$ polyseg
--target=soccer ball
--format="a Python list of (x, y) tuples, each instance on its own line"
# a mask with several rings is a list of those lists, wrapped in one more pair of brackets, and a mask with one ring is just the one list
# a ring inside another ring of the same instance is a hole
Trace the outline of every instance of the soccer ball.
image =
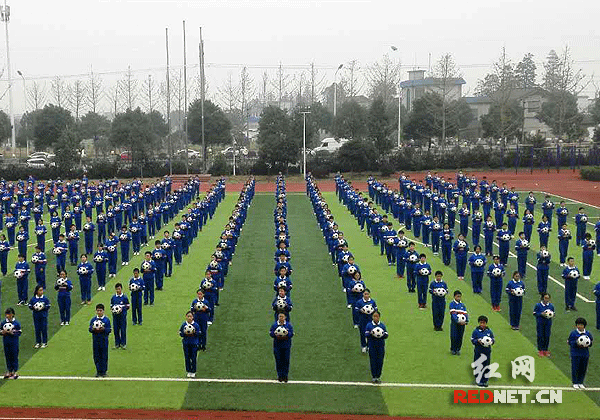
[(375, 310), (375, 309), (371, 304), (367, 304), (363, 306), (362, 307), (360, 310), (363, 314), (369, 315), (373, 313)]
[(114, 314), (121, 314), (123, 310), (123, 306), (121, 305), (113, 305), (111, 308), (111, 312)]
[(102, 320), (98, 319), (96, 319), (92, 324), (92, 329), (98, 331), (104, 328), (105, 326), (104, 322)]
[(424, 267), (419, 270), (419, 274), (422, 276), (428, 276), (430, 274), (430, 270), (428, 268)]
[(373, 219), (374, 224), (375, 223), (379, 223), (380, 221), (380, 219), (376, 217), (376, 218)]
[(520, 287), (516, 287), (518, 288), (513, 289), (513, 295), (519, 297), (524, 295), (524, 289)]
[(528, 247), (529, 245), (528, 241), (524, 239), (521, 242), (521, 247), (524, 248)]
[(19, 220), (22, 221), (26, 220), (26, 216), (23, 216), (23, 215), (19, 217)]
[(462, 314), (457, 314), (457, 323), (461, 325), (465, 325), (467, 321), (467, 319), (466, 315)]
[(580, 219), (580, 221), (584, 223), (587, 222), (588, 219), (587, 216), (582, 216)]
[(77, 269), (77, 273), (81, 275), (86, 275), (88, 273), (88, 269), (84, 266), (82, 266)]
[(287, 282), (286, 280), (282, 280), (278, 282), (277, 286), (278, 288), (282, 287), (287, 288)]
[(547, 227), (543, 227), (541, 230), (542, 233), (547, 233), (549, 232), (549, 228)]
[(108, 248), (109, 252), (113, 252), (116, 251), (116, 246), (114, 245), (109, 245)]
[(217, 259), (220, 259), (224, 256), (223, 255), (222, 251), (216, 251), (215, 254), (214, 254)]
[(153, 258), (158, 260), (159, 259), (163, 258), (162, 257), (162, 253), (158, 252), (156, 252), (153, 254)]
[(357, 269), (356, 266), (352, 265), (347, 269), (348, 274), (352, 275), (356, 273)]
[(508, 234), (503, 234), (501, 238), (504, 241), (509, 241), (510, 239), (510, 235)]
[(278, 298), (276, 304), (277, 309), (283, 310), (284, 309), (287, 307), (287, 304), (285, 299)]
[(173, 236), (175, 239), (179, 239), (181, 238), (181, 234), (177, 231), (176, 230), (173, 234)]
[(478, 267), (482, 267), (484, 265), (484, 261), (481, 259), (479, 258), (474, 260), (474, 265)]
[(502, 270), (499, 268), (497, 267), (491, 270), (493, 271), (491, 272), (494, 277), (500, 277), (502, 274)]
[(130, 291), (131, 291), (135, 292), (140, 290), (140, 285), (136, 283), (131, 283), (129, 286)]
[(163, 249), (167, 249), (171, 247), (170, 246), (168, 242), (164, 242), (161, 244), (161, 248)]
[(381, 338), (383, 337), (385, 332), (384, 331), (381, 327), (377, 326), (371, 330), (370, 334), (375, 338)]
[(550, 310), (551, 309), (547, 309), (542, 312), (542, 316), (543, 316), (548, 319), (555, 317), (554, 316), (554, 311)]
[(436, 296), (442, 297), (446, 295), (447, 294), (447, 290), (445, 288), (439, 287), (441, 288), (435, 288), (433, 291)]
[(424, 224), (427, 226), (431, 225), (431, 220), (428, 219), (424, 221)]
[(285, 327), (281, 326), (278, 326), (274, 331), (275, 336), (280, 337), (285, 337), (288, 335), (288, 331)]
[(357, 293), (362, 293), (365, 289), (364, 285), (361, 283), (356, 283), (352, 288), (352, 292)]
[(584, 334), (585, 335), (580, 335), (577, 340), (577, 344), (581, 347), (589, 347), (591, 344), (591, 340), (588, 336)]
[(394, 239), (395, 238), (391, 237), (387, 239), (387, 243), (390, 245), (393, 245), (394, 243)]
[(1, 246), (0, 244), (0, 251), (4, 251), (6, 250), (6, 246), (2, 244)]
[(31, 260), (34, 264), (38, 262), (40, 258), (39, 257), (38, 255), (33, 255)]
[(24, 275), (24, 271), (20, 269), (18, 269), (14, 271), (14, 277), (17, 278), (22, 278)]
[(102, 255), (98, 254), (99, 255), (94, 256), (94, 261), (98, 263), (102, 262), (104, 259)]
[(134, 226), (130, 228), (131, 232), (136, 233), (138, 230), (138, 228)]
[(60, 247), (56, 247), (52, 249), (54, 250), (52, 251), (54, 255), (60, 255), (62, 252), (62, 248)]
[(212, 268), (217, 268), (218, 264), (218, 262), (213, 260), (213, 262), (212, 260), (209, 264), (209, 266)]
[(398, 243), (398, 246), (404, 248), (407, 246), (407, 241), (403, 239), (400, 239)]
[(128, 238), (129, 237), (125, 234), (121, 234), (119, 237), (120, 240), (122, 241), (126, 241)]
[(37, 301), (33, 306), (33, 310), (36, 311), (42, 311), (45, 307), (45, 306), (44, 302), (40, 301)]
[(74, 239), (75, 238), (75, 234), (74, 232), (70, 232), (68, 235), (69, 240), (70, 239)]
[(83, 229), (87, 231), (88, 230), (90, 230), (91, 226), (90, 224), (86, 223), (85, 225), (84, 223)]
[(4, 324), (2, 328), (4, 332), (9, 332), (13, 331), (14, 327), (14, 324), (8, 322)]
[(56, 285), (59, 287), (63, 286), (67, 286), (67, 280), (63, 278), (58, 278), (56, 281)]
[(186, 335), (193, 335), (196, 331), (194, 326), (186, 323), (186, 324), (183, 328), (183, 333)]
[(16, 238), (16, 240), (20, 242), (24, 240), (25, 240), (25, 236), (23, 235), (17, 235)]
[(588, 245), (591, 247), (595, 246), (596, 244), (595, 240), (589, 240)]
[(548, 257), (550, 255), (548, 251), (546, 250), (544, 250), (540, 252), (541, 257)]
[(411, 262), (415, 262), (418, 261), (418, 256), (415, 254), (411, 254), (409, 257), (409, 261)]
[(151, 263), (148, 261), (144, 261), (141, 266), (143, 270), (149, 270), (151, 267)]
[(447, 204), (443, 202), (442, 201), (439, 205), (440, 208), (445, 209), (447, 206)]
[(568, 274), (570, 278), (571, 278), (575, 279), (579, 277), (579, 273), (578, 270), (570, 270)]
[(468, 244), (464, 241), (460, 240), (458, 242), (458, 247), (461, 248), (465, 248), (467, 245)]
[(481, 343), (484, 347), (488, 347), (492, 346), (493, 342), (493, 340), (492, 338), (488, 336), (485, 336), (481, 338)]
[(486, 224), (489, 228), (492, 228), (494, 225), (495, 224), (491, 221), (487, 221)]
[[(333, 239), (338, 239), (338, 235), (337, 233), (333, 233), (332, 236)], [(280, 238), (281, 240), (281, 235)]]
[(202, 283), (202, 288), (206, 290), (211, 289), (213, 286), (213, 282), (207, 279), (205, 279)]

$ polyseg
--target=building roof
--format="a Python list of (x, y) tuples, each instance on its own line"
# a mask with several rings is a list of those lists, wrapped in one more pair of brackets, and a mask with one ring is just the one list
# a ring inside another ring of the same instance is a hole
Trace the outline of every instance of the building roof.
[[(401, 87), (404, 88), (422, 86), (432, 86), (439, 85), (442, 79), (438, 78), (431, 77), (427, 77), (427, 78), (411, 80), (406, 80), (401, 82)], [(467, 83), (462, 77), (456, 78), (449, 79), (452, 85), (462, 85)]]
[(492, 102), (492, 100), (487, 96), (477, 96), (473, 97), (465, 97), (463, 98), (467, 104), (488, 104)]

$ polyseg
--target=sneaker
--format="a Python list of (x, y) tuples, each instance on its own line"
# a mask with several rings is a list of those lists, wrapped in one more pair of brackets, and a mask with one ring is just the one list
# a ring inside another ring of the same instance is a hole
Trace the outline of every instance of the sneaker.
[(100, 291), (102, 290), (102, 287), (98, 287), (97, 290)]
[(17, 373), (13, 374), (11, 377), (10, 375), (10, 379), (14, 379), (15, 380), (19, 378), (19, 375)]
[(39, 347), (43, 349), (47, 347), (47, 343), (44, 343)]
[(60, 325), (63, 326), (66, 324), (63, 322), (61, 322)]
[(590, 276), (584, 276), (585, 281), (586, 280), (590, 280)]
[(544, 354), (546, 357), (550, 357), (551, 355), (549, 351), (545, 351)]
[(210, 320), (209, 322), (208, 320), (207, 325), (212, 325), (213, 324)]
[(358, 329), (359, 327), (359, 326), (355, 324), (354, 327), (354, 329)]
[(581, 389), (585, 389), (586, 387), (585, 388), (584, 384), (579, 384), (579, 388)]
[(40, 348), (40, 344), (38, 343), (37, 343), (32, 347), (36, 349)]
[(191, 376), (189, 377), (194, 378), (196, 377), (196, 373), (191, 373)]
[(460, 356), (461, 352), (460, 354), (460, 351), (456, 351), (456, 355)]
[(579, 389), (579, 384), (573, 384), (572, 387), (576, 389)]
[(4, 379), (6, 379), (10, 378), (11, 374), (12, 373), (6, 372), (4, 375)]
[(122, 345), (121, 348), (122, 350), (126, 350), (126, 345)]
[(540, 350), (541, 351), (538, 351), (539, 358), (540, 357), (544, 357), (545, 356), (545, 352)]
[(84, 301), (83, 301), (79, 304), (84, 305), (87, 303)]
[(362, 347), (361, 351), (363, 352), (361, 353), (367, 353), (368, 349), (367, 347)]
[(456, 351), (452, 350), (451, 349), (451, 354), (454, 355), (456, 355)]
[(352, 305), (348, 304), (347, 307), (349, 309), (353, 308), (352, 307)]
[(69, 322), (65, 322), (65, 326), (69, 326), (70, 325)]
[(186, 373), (187, 378), (190, 378), (191, 377), (191, 373), (187, 372), (189, 373)]

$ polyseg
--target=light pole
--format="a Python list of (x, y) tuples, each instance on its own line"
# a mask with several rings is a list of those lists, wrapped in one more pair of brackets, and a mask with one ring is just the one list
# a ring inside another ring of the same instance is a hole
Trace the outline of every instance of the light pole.
[(303, 114), (303, 171), (304, 179), (306, 179), (306, 114), (310, 114), (312, 112), (308, 111), (302, 111), (301, 114)]
[(335, 117), (337, 113), (337, 74), (339, 71), (343, 66), (343, 64), (340, 64), (337, 69), (334, 76), (334, 99), (333, 112), (333, 116)]
[(5, 24), (6, 51), (7, 73), (8, 82), (9, 104), (9, 110), (11, 126), (11, 145), (14, 150), (16, 147), (16, 140), (15, 127), (13, 106), (12, 87), (12, 79), (10, 59), (9, 38), (8, 24), (10, 19), (10, 8), (7, 4), (7, 0), (4, 0), (4, 5), (1, 9), (0, 15), (1, 19)]
[[(24, 123), (25, 123), (24, 118), (23, 118), (26, 111), (27, 105), (26, 83), (23, 73), (19, 70), (17, 70), (18, 75), (22, 78), (23, 84), (24, 104), (24, 108), (23, 114), (21, 118), (21, 124), (22, 128)], [(24, 134), (25, 132), (26, 146), (26, 153), (28, 157), (29, 155), (28, 142), (27, 133), (25, 129)]]
[(232, 159), (233, 165), (233, 176), (236, 176), (236, 162), (235, 158), (236, 148), (236, 142), (235, 135), (232, 135), (233, 145), (233, 161)]
[[(398, 126), (397, 147), (399, 148), (401, 144), (401, 115), (402, 99), (401, 76), (401, 61), (399, 56), (399, 69), (398, 96)], [(397, 47), (393, 46), (390, 47), (394, 51), (398, 51)]]

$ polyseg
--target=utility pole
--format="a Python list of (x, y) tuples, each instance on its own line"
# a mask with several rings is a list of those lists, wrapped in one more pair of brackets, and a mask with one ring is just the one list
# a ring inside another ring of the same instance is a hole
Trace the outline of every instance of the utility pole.
[(308, 111), (302, 111), (301, 113), (303, 116), (303, 174), (305, 180), (306, 178), (306, 114), (310, 114), (312, 112)]
[(199, 53), (200, 55), (200, 65), (201, 87), (201, 135), (203, 166), (203, 172), (206, 173), (208, 168), (206, 166), (207, 162), (206, 156), (205, 133), (204, 108), (205, 96), (205, 85), (204, 62), (204, 45), (202, 35), (202, 29), (200, 26), (200, 43), (199, 47), (200, 49)]
[(168, 137), (169, 166), (169, 172), (172, 177), (172, 163), (173, 155), (171, 133), (170, 105), (170, 101), (171, 97), (170, 92), (170, 77), (169, 54), (168, 29), (169, 28), (165, 28), (166, 40), (166, 93), (167, 97), (166, 108), (167, 117)]
[(6, 53), (7, 71), (8, 84), (9, 104), (9, 110), (11, 126), (11, 146), (14, 150), (16, 147), (16, 138), (15, 125), (13, 105), (12, 86), (12, 74), (10, 60), (9, 35), (8, 25), (10, 18), (10, 8), (7, 4), (7, 0), (4, 0), (4, 5), (1, 9), (0, 15), (1, 19), (5, 24)]
[(183, 22), (183, 56), (184, 64), (183, 68), (184, 88), (184, 105), (185, 109), (184, 111), (185, 145), (186, 169), (186, 175), (189, 175), (189, 162), (188, 139), (188, 123), (187, 119), (188, 115), (187, 85), (187, 76), (186, 43), (186, 38), (185, 19)]

